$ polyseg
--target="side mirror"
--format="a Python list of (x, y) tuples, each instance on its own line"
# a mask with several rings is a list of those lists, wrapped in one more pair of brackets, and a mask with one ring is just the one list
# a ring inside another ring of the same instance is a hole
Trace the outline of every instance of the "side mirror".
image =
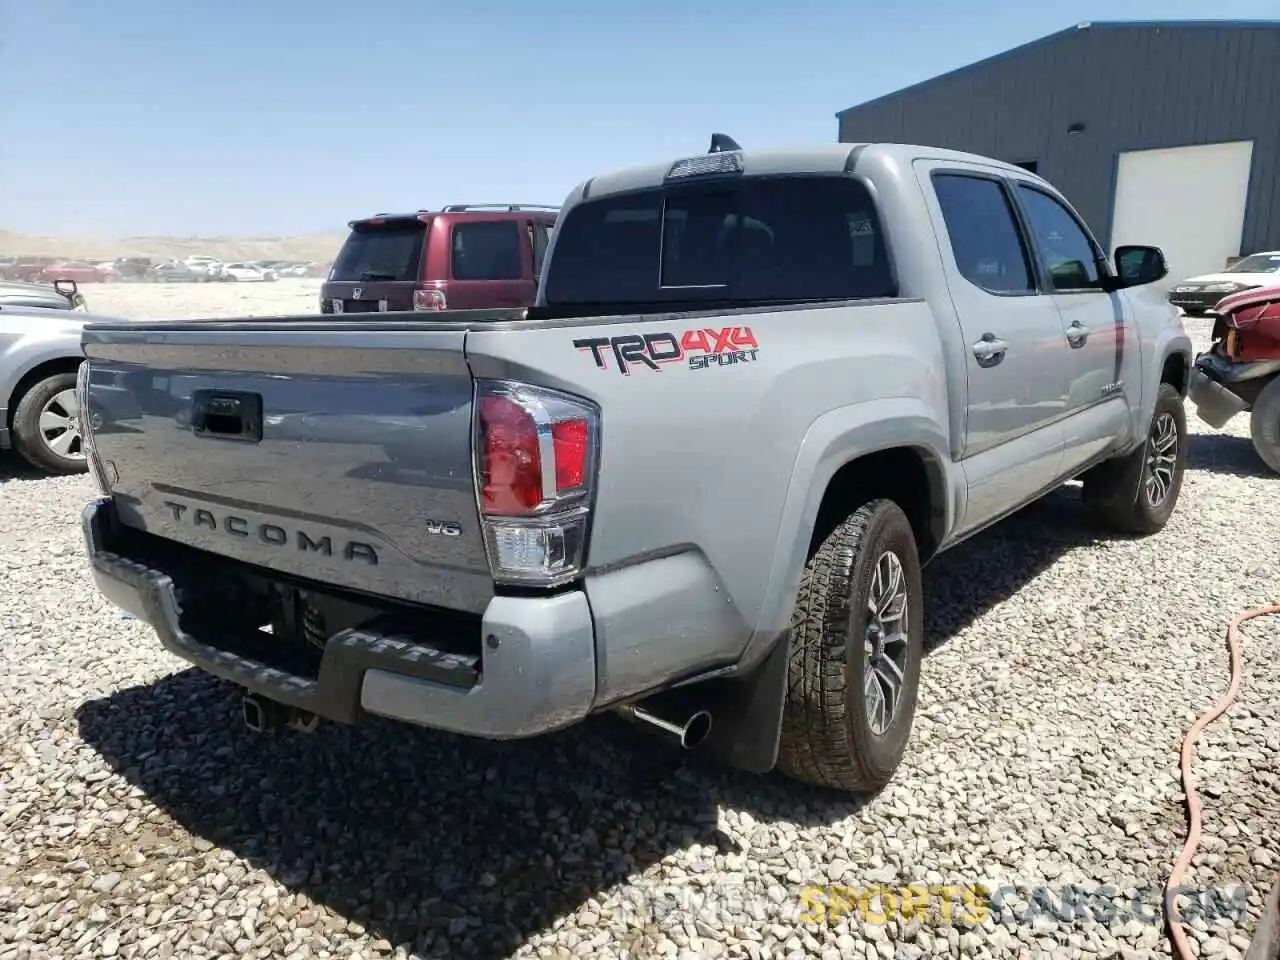
[(70, 300), (74, 300), (78, 290), (78, 286), (75, 280), (69, 279), (58, 279), (54, 281), (53, 286), (58, 293)]
[(1122, 288), (1149, 284), (1160, 280), (1168, 275), (1168, 266), (1162, 251), (1159, 247), (1138, 245), (1123, 245), (1116, 248), (1114, 256), (1118, 278), (1117, 285)]

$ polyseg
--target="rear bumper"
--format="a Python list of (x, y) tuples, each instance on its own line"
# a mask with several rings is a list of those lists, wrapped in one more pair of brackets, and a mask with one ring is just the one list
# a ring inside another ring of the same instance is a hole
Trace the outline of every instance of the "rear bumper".
[(1200, 292), (1174, 292), (1169, 295), (1169, 302), (1180, 307), (1190, 315), (1204, 314), (1211, 310), (1226, 294), (1221, 292), (1204, 293)]
[(547, 597), (494, 597), (483, 614), (481, 660), (433, 649), (423, 641), (369, 628), (345, 630), (328, 640), (316, 679), (288, 673), (222, 646), (216, 637), (198, 639), (183, 629), (174, 582), (168, 574), (121, 556), (110, 549), (116, 522), (110, 498), (97, 498), (84, 507), (82, 524), (91, 571), (99, 591), (112, 603), (153, 626), (166, 650), (202, 669), (275, 701), (339, 722), (355, 722), (362, 712), (452, 732), (495, 739), (523, 738), (559, 729), (583, 719), (591, 710), (596, 692), (596, 659), (591, 611), (585, 594), (577, 590)]

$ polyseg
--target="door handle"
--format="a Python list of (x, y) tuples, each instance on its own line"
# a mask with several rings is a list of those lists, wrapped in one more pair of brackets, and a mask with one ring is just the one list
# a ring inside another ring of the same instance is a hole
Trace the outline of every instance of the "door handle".
[(983, 334), (980, 340), (973, 344), (973, 353), (980, 367), (987, 368), (999, 364), (1003, 359), (1007, 350), (1007, 343), (989, 332)]
[(262, 439), (262, 400), (260, 394), (241, 392), (198, 390), (193, 392), (190, 419), (191, 431), (198, 437), (213, 437), (257, 443)]
[(1088, 328), (1078, 320), (1072, 322), (1067, 329), (1067, 338), (1068, 342), (1073, 349), (1081, 347), (1086, 343), (1088, 336)]

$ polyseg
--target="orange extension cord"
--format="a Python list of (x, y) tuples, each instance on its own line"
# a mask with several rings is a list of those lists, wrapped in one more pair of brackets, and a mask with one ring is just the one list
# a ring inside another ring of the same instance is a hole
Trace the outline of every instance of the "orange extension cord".
[(1174, 919), (1174, 899), (1186, 870), (1199, 845), (1202, 828), (1202, 805), (1196, 790), (1192, 767), (1194, 743), (1206, 726), (1227, 711), (1237, 695), (1241, 684), (1241, 653), (1238, 631), (1240, 624), (1253, 618), (1280, 613), (1280, 604), (1258, 608), (1238, 614), (1228, 623), (1227, 640), (1230, 656), (1231, 679), (1227, 690), (1219, 700), (1197, 720), (1185, 736), (1181, 751), (1181, 775), (1188, 811), (1189, 824), (1187, 838), (1167, 881), (1165, 893), (1165, 913), (1170, 935), (1180, 960), (1193, 960), (1194, 956), (1182, 924)]

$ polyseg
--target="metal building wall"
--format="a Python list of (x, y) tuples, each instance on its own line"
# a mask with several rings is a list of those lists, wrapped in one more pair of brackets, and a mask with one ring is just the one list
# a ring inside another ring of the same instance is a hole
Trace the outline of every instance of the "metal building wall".
[[(1054, 34), (1004, 54), (838, 113), (840, 142), (896, 141), (959, 149), (1014, 162), (1038, 160), (1038, 172), (1065, 193), (1105, 244), (1109, 243), (1118, 152), (1239, 140), (1254, 140), (1251, 178), (1241, 250), (1280, 249), (1280, 23), (1207, 23), (1088, 24)], [(1084, 132), (1068, 134), (1069, 125), (1084, 123)]]

